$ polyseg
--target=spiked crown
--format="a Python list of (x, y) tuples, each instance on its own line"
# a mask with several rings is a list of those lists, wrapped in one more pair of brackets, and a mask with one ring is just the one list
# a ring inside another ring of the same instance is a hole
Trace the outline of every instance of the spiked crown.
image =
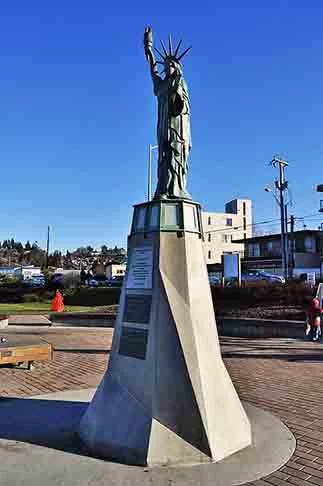
[(191, 46), (189, 47), (181, 53), (179, 53), (180, 45), (181, 47), (182, 40), (180, 40), (175, 50), (176, 51), (173, 51), (172, 44), (172, 40), (170, 35), (169, 34), (168, 43), (168, 52), (162, 40), (160, 42), (163, 50), (163, 54), (158, 48), (154, 48), (157, 53), (161, 57), (162, 61), (155, 61), (159, 64), (165, 65), (171, 61), (173, 61), (177, 63), (180, 63), (180, 61), (186, 54), (191, 48)]

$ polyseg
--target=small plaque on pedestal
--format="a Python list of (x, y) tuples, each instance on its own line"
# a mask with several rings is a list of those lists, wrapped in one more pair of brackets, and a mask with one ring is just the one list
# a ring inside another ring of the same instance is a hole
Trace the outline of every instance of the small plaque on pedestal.
[(134, 248), (131, 253), (130, 263), (129, 268), (127, 280), (127, 289), (152, 289), (152, 272), (153, 256), (153, 252), (152, 248), (146, 247), (141, 247), (139, 248)]
[(146, 353), (148, 337), (148, 330), (129, 327), (123, 326), (121, 335), (120, 339), (119, 350), (119, 354), (126, 356), (144, 360), (146, 359)]
[(149, 323), (152, 298), (152, 295), (137, 295), (126, 295), (123, 320), (125, 322), (129, 322), (142, 323), (146, 324)]

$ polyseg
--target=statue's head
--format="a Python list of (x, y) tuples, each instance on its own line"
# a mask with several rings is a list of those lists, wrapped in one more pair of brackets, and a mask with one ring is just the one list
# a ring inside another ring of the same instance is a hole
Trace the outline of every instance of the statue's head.
[(182, 76), (182, 66), (180, 61), (184, 56), (192, 47), (187, 48), (186, 50), (181, 53), (179, 53), (180, 46), (182, 41), (179, 42), (174, 52), (173, 50), (171, 38), (169, 35), (168, 50), (167, 52), (165, 45), (161, 40), (161, 44), (164, 54), (160, 52), (157, 48), (155, 48), (158, 53), (161, 57), (162, 61), (157, 61), (157, 63), (164, 65), (164, 70), (167, 78), (168, 77), (173, 75), (177, 73)]
[(172, 57), (169, 57), (165, 59), (164, 66), (166, 77), (169, 77), (178, 74), (178, 75), (182, 75), (182, 68), (181, 64), (177, 59)]

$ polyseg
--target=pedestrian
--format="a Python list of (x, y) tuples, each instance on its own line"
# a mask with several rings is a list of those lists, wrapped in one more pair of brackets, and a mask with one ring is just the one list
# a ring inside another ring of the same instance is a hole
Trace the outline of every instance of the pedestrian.
[(313, 341), (319, 340), (321, 336), (321, 319), (322, 309), (320, 305), (320, 301), (315, 298), (311, 300), (307, 313), (307, 320), (306, 335), (311, 337)]
[(90, 281), (93, 279), (93, 275), (91, 271), (91, 269), (89, 269), (87, 273), (87, 284), (90, 285)]
[(85, 270), (83, 269), (85, 268), (82, 268), (80, 273), (81, 283), (83, 285), (85, 285), (86, 284), (87, 274)]

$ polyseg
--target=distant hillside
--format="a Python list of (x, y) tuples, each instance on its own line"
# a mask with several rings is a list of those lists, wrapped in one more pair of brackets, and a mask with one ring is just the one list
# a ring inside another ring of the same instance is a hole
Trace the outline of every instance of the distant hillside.
[[(82, 267), (90, 268), (99, 263), (105, 264), (112, 261), (120, 263), (126, 261), (126, 253), (125, 249), (116, 247), (112, 248), (102, 245), (100, 249), (96, 250), (90, 246), (80, 247), (73, 251), (68, 251), (64, 254), (57, 250), (49, 254), (48, 265), (52, 267), (60, 267), (74, 269), (78, 269)], [(28, 240), (25, 244), (17, 241), (13, 239), (0, 241), (0, 266), (28, 265), (43, 266), (46, 264), (46, 251), (38, 246), (37, 241), (31, 244)]]

